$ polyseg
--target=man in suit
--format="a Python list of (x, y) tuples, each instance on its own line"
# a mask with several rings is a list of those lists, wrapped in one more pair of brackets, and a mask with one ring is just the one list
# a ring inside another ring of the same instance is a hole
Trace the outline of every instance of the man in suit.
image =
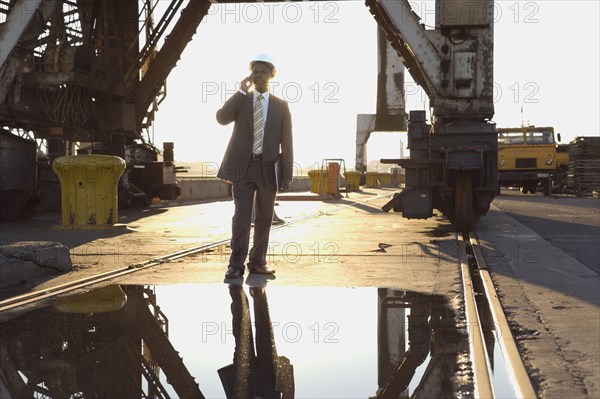
[(256, 199), (253, 246), (249, 253), (248, 270), (252, 273), (273, 275), (275, 271), (267, 267), (266, 257), (275, 199), (277, 190), (285, 191), (292, 179), (293, 152), (291, 115), (287, 102), (269, 93), (269, 82), (275, 75), (276, 69), (271, 59), (265, 55), (261, 55), (250, 62), (251, 75), (242, 80), (240, 90), (230, 97), (216, 115), (217, 121), (224, 126), (234, 121), (233, 132), (217, 176), (233, 184), (232, 188), (235, 208), (232, 224), (231, 254), (225, 278), (229, 279), (242, 277), (245, 269), (244, 263), (248, 254), (253, 202), (256, 193)]

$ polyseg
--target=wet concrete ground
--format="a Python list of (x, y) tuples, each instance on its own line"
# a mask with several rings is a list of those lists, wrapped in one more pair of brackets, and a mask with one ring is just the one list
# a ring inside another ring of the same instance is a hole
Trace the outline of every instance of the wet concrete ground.
[[(460, 313), (460, 280), (452, 228), (442, 216), (423, 221), (403, 219), (399, 214), (383, 213), (380, 209), (394, 190), (366, 189), (339, 201), (316, 201), (293, 194), (279, 199), (278, 215), (288, 222), (312, 215), (320, 215), (274, 229), (271, 236), (270, 267), (277, 269), (277, 279), (268, 283), (270, 308), (275, 303), (293, 303), (316, 309), (322, 307), (333, 315), (354, 313), (358, 306), (337, 306), (337, 311), (321, 304), (341, 304), (346, 286), (374, 294), (379, 287), (407, 291), (441, 298), (451, 312)], [(478, 233), (499, 291), (540, 397), (598, 397), (600, 376), (598, 275), (494, 206), (478, 225)], [(2, 241), (52, 238), (70, 247), (75, 270), (38, 286), (45, 287), (228, 237), (230, 220), (233, 210), (231, 201), (180, 206), (155, 206), (143, 212), (121, 212), (119, 221), (128, 226), (104, 231), (75, 231), (52, 228), (58, 218), (49, 215), (19, 223), (2, 224)], [(182, 259), (132, 275), (116, 282), (125, 285), (156, 285), (157, 291), (190, 287), (221, 290), (220, 299), (209, 300), (194, 296), (176, 301), (180, 310), (169, 311), (169, 320), (178, 319), (193, 309), (210, 308), (220, 302), (219, 317), (231, 318), (231, 312), (225, 312), (223, 302), (231, 299), (226, 292), (223, 278), (228, 256), (228, 247), (222, 246), (212, 252)], [(306, 302), (312, 289), (327, 294), (327, 302)], [(352, 328), (370, 334), (373, 322), (361, 321)], [(368, 383), (371, 396), (378, 386)], [(457, 330), (465, 328), (458, 319)]]

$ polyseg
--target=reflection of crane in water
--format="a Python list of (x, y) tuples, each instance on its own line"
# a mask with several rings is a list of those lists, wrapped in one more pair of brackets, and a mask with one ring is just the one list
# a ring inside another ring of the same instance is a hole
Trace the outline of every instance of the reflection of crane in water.
[(39, 309), (3, 323), (1, 327), (0, 353), (2, 365), (0, 377), (0, 398), (44, 397), (49, 398), (171, 398), (159, 377), (159, 370), (163, 371), (178, 398), (205, 398), (168, 338), (168, 321), (157, 305), (152, 290), (139, 286), (110, 286), (65, 300), (53, 308)]
[[(410, 397), (434, 397), (438, 398), (453, 397), (454, 390), (449, 379), (450, 372), (455, 366), (457, 334), (452, 315), (445, 309), (442, 298), (383, 288), (378, 289), (378, 390), (374, 398), (386, 399), (409, 398), (408, 389), (417, 369), (429, 357), (430, 359), (419, 383)], [(408, 343), (406, 338), (408, 332)]]

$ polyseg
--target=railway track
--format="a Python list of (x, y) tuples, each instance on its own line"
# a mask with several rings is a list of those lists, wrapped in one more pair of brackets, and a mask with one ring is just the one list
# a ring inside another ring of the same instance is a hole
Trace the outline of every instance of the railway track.
[(145, 261), (133, 264), (107, 272), (94, 275), (44, 289), (13, 297), (0, 301), (0, 313), (6, 311), (50, 298), (84, 288), (115, 278), (120, 277), (136, 272), (148, 269), (152, 267), (176, 260), (180, 258), (208, 251), (221, 245), (228, 243), (230, 239), (223, 239), (211, 243), (193, 247), (155, 258)]
[[(492, 280), (474, 232), (458, 236), (458, 241), (465, 307), (465, 313), (468, 330), (471, 362), (473, 370), (474, 394), (476, 398), (495, 398), (492, 365), (488, 353), (494, 349), (487, 347), (484, 331), (487, 328), (493, 328), (495, 332), (494, 336), (500, 349), (505, 363), (508, 376), (516, 397), (521, 398), (533, 398), (537, 397), (523, 363), (498, 297)], [(486, 312), (491, 315), (492, 325), (483, 322)]]

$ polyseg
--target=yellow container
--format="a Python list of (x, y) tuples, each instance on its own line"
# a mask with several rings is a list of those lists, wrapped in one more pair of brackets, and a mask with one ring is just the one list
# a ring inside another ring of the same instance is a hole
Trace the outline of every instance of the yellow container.
[(352, 191), (356, 191), (360, 190), (360, 172), (356, 171), (348, 171), (344, 173), (344, 174), (346, 181), (346, 189)]
[(379, 173), (377, 172), (366, 172), (365, 174), (366, 182), (366, 186), (374, 188), (378, 187), (378, 177)]
[(319, 171), (315, 170), (310, 170), (309, 169), (308, 174), (310, 181), (310, 190), (313, 194), (318, 192), (318, 187)]
[(392, 174), (390, 173), (379, 173), (377, 177), (379, 177), (379, 184), (381, 184), (383, 186), (391, 186), (392, 184)]
[(76, 156), (65, 156), (57, 158), (52, 164), (52, 168), (59, 178), (61, 186), (61, 199), (62, 225), (73, 227), (101, 227), (112, 226), (117, 222), (118, 194), (118, 182), (125, 169), (125, 161), (120, 157), (105, 155), (78, 155)]
[(399, 186), (400, 184), (400, 177), (401, 169), (398, 167), (394, 167), (392, 168), (391, 169), (391, 184), (395, 186)]
[(327, 171), (315, 170), (309, 170), (308, 173), (311, 185), (310, 191), (313, 193), (325, 193), (327, 190)]
[(326, 170), (319, 170), (318, 172), (317, 185), (317, 193), (323, 193), (327, 192), (328, 184), (328, 171)]
[(379, 183), (384, 186), (388, 186), (392, 185), (392, 174), (390, 173), (378, 173), (378, 175)]

